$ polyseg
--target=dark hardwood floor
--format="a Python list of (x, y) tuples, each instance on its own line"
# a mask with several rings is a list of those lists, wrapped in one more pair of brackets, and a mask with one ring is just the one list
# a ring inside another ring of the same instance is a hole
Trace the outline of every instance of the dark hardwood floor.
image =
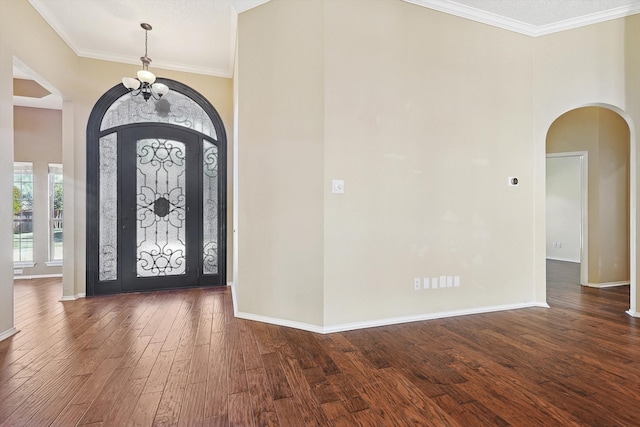
[(0, 343), (0, 426), (112, 426), (188, 426), (355, 426), (640, 426), (640, 321), (627, 315), (630, 287), (595, 289), (576, 286), (575, 266), (549, 263), (548, 301), (552, 308), (535, 308), (436, 320), (324, 335), (233, 318), (229, 290), (192, 290), (110, 296), (60, 303), (60, 281), (51, 279), (23, 280), (15, 282), (16, 324), (21, 332)]

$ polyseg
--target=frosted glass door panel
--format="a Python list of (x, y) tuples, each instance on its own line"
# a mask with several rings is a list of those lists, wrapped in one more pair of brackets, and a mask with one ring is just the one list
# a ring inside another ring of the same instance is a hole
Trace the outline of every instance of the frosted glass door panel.
[(204, 274), (218, 274), (218, 151), (217, 146), (205, 139), (203, 142), (203, 270)]

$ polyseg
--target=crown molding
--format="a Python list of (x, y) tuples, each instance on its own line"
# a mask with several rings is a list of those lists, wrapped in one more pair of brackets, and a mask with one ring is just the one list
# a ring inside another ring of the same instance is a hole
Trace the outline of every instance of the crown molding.
[[(153, 60), (149, 68), (152, 72), (156, 69), (163, 69), (190, 73), (208, 75), (220, 77), (231, 78), (233, 74), (233, 70), (229, 68), (228, 69), (212, 68), (200, 66), (195, 66), (158, 60)], [(141, 66), (140, 59), (128, 56), (86, 49), (82, 49), (76, 54), (80, 57), (134, 65)]]
[(516, 20), (445, 0), (402, 0), (406, 2), (489, 25), (525, 35), (532, 37), (536, 37), (576, 28), (640, 13), (640, 3), (620, 7), (611, 9), (601, 12), (590, 14), (550, 24), (538, 26), (521, 22)]

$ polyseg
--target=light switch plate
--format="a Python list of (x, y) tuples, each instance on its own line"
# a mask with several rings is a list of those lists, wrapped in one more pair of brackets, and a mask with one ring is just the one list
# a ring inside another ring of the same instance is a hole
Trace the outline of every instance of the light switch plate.
[(337, 194), (343, 194), (344, 192), (344, 180), (341, 180), (336, 179), (332, 180), (332, 193)]

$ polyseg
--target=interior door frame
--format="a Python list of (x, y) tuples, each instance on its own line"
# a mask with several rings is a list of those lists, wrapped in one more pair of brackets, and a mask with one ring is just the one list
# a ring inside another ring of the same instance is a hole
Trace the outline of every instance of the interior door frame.
[(578, 151), (574, 152), (547, 153), (545, 159), (563, 157), (578, 157), (580, 160), (580, 181), (581, 203), (580, 245), (580, 284), (583, 286), (588, 286), (588, 273), (589, 269), (588, 262), (588, 212), (588, 151)]
[[(100, 131), (100, 126), (106, 112), (113, 103), (129, 91), (122, 85), (118, 84), (105, 93), (96, 103), (89, 117), (87, 128), (87, 146), (86, 229), (86, 295), (89, 296), (127, 292), (122, 286), (122, 275), (119, 271), (117, 280), (99, 281), (99, 203), (99, 141), (102, 136), (130, 125)], [(170, 79), (158, 78), (157, 82), (167, 85), (170, 89), (186, 96), (197, 103), (206, 113), (211, 120), (215, 130), (215, 139), (200, 133), (200, 142), (204, 139), (210, 141), (217, 147), (218, 165), (218, 274), (204, 275), (202, 271), (198, 272), (199, 281), (197, 286), (226, 286), (227, 242), (227, 143), (225, 127), (219, 114), (210, 102), (199, 93), (188, 86)], [(180, 128), (175, 125), (169, 125), (152, 122), (136, 123), (137, 126), (147, 123), (151, 126), (166, 126)]]

